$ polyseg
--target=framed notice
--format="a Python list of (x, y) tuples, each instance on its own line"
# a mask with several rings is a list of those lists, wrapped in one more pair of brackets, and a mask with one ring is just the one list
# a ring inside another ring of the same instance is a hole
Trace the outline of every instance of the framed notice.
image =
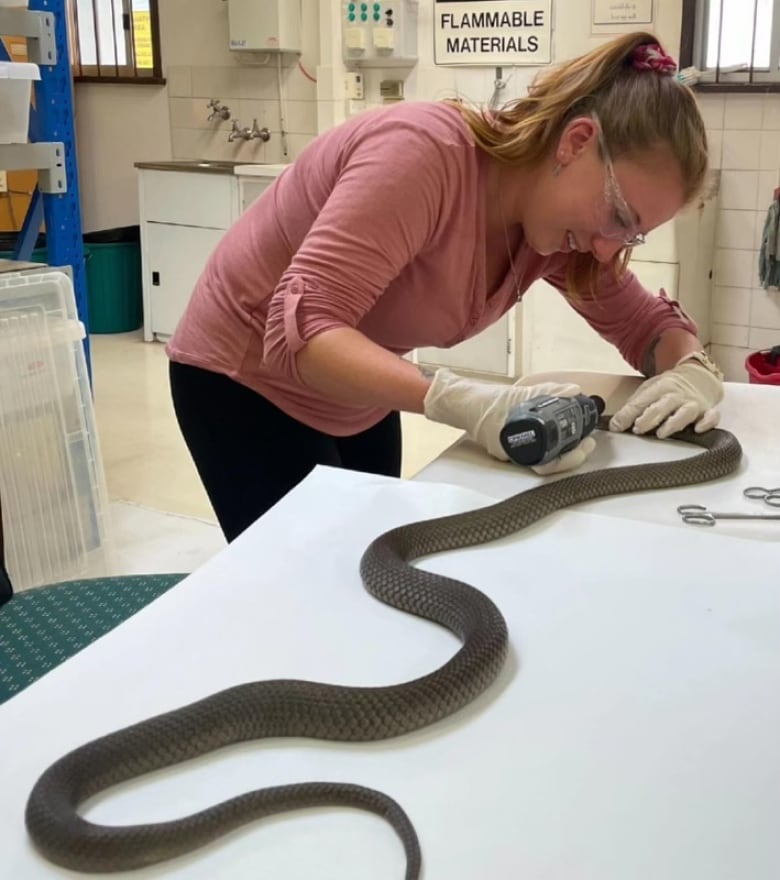
[(649, 24), (653, 22), (653, 0), (593, 0), (593, 25), (602, 26)]
[(437, 65), (506, 66), (513, 65), (538, 65), (551, 63), (552, 0), (434, 0), (434, 60)]

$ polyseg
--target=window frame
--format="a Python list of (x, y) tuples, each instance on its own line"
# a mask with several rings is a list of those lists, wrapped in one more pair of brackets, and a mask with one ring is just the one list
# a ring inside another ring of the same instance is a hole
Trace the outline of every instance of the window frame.
[[(162, 69), (159, 18), (159, 0), (148, 0), (149, 4), (152, 58), (152, 68), (137, 68), (134, 63), (123, 65), (98, 63), (93, 65), (82, 64), (79, 46), (79, 33), (76, 0), (67, 0), (68, 33), (71, 67), (74, 83), (102, 83), (148, 85), (165, 85), (166, 81)], [(135, 59), (135, 50), (132, 39), (132, 16), (129, 29), (124, 29), (127, 41), (128, 51), (133, 54), (133, 63)], [(132, 0), (128, 3), (132, 7)]]
[[(765, 93), (780, 92), (780, 68), (772, 70), (771, 62), (780, 60), (780, 5), (775, 1), (773, 13), (773, 35), (770, 51), (770, 67), (768, 71), (764, 69), (754, 69), (738, 73), (721, 73), (716, 76), (716, 81), (701, 81), (692, 85), (698, 91), (710, 93), (736, 92), (751, 93)], [(707, 21), (706, 16), (709, 0), (683, 0), (680, 59), (680, 68), (694, 67), (699, 68), (704, 55), (704, 44)]]

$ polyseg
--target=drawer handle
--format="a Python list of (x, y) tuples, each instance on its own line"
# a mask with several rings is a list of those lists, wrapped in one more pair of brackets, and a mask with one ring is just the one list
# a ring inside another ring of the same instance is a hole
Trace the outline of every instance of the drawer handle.
[(155, 286), (159, 286), (160, 284), (160, 273), (157, 271), (153, 271), (152, 274), (152, 285)]

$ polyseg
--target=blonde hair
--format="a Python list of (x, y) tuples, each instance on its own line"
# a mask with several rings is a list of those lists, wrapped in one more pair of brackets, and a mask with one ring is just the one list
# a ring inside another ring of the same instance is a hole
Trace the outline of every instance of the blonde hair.
[[(673, 75), (633, 68), (633, 52), (643, 44), (659, 44), (658, 37), (646, 32), (635, 32), (612, 40), (586, 54), (543, 71), (536, 76), (525, 97), (511, 101), (495, 111), (471, 107), (458, 98), (446, 101), (457, 107), (470, 129), (477, 145), (497, 160), (516, 166), (533, 166), (549, 155), (568, 122), (579, 116), (597, 113), (612, 158), (634, 158), (657, 148), (667, 148), (677, 161), (683, 178), (685, 202), (690, 203), (704, 188), (708, 168), (706, 132), (693, 92)], [(568, 293), (575, 296), (584, 289), (594, 292), (600, 266), (591, 254), (575, 254), (570, 258), (567, 276)], [(629, 259), (630, 252), (622, 249), (610, 263), (618, 275)]]

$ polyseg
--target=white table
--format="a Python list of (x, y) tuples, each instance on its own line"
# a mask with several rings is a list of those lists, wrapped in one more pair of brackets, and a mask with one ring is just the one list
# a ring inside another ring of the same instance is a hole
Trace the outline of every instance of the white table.
[[(670, 514), (677, 502), (672, 492), (658, 495), (663, 524), (647, 516), (647, 496), (636, 499), (634, 515), (613, 515), (614, 499), (589, 510), (559, 512), (514, 538), (426, 560), (425, 567), (469, 581), (493, 597), (508, 620), (512, 649), (506, 668), (488, 692), (456, 716), (400, 740), (362, 745), (293, 741), (244, 744), (98, 797), (86, 815), (101, 822), (153, 821), (185, 814), (253, 787), (308, 779), (341, 779), (382, 789), (405, 806), (420, 834), (427, 880), (659, 880), (776, 880), (780, 874), (780, 602), (778, 543), (728, 535), (725, 530), (684, 527)], [(27, 795), (39, 772), (68, 749), (118, 727), (250, 678), (298, 677), (351, 684), (382, 685), (422, 675), (447, 660), (458, 644), (446, 631), (383, 606), (363, 592), (356, 569), (363, 549), (374, 536), (397, 523), (480, 506), (487, 495), (425, 480), (442, 467), (494, 494), (504, 492), (506, 479), (526, 481), (520, 470), (475, 460), (462, 443), (413, 483), (320, 468), (220, 555), (124, 624), (0, 708), (0, 747), (3, 760), (0, 830), (3, 876), (19, 880), (74, 876), (41, 860), (27, 841), (22, 818)], [(320, 880), (400, 880), (404, 864), (401, 846), (381, 819), (349, 810), (311, 810), (253, 825), (193, 855), (132, 874), (137, 878)], [(685, 492), (685, 500), (732, 501), (747, 479), (772, 482), (769, 434), (780, 420), (763, 421), (756, 406), (774, 406), (767, 389), (745, 389), (746, 412), (726, 409), (724, 422), (737, 418), (750, 462), (738, 477)], [(600, 435), (606, 457), (626, 462), (651, 443)], [(655, 455), (672, 455), (672, 444), (651, 444)]]

